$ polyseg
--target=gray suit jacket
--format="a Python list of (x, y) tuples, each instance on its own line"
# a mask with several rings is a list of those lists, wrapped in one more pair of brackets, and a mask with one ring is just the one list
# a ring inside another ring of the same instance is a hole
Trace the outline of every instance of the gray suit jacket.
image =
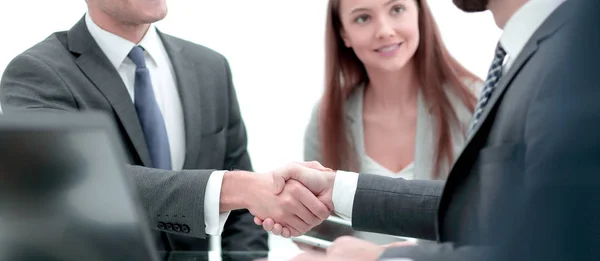
[[(597, 176), (600, 165), (600, 141), (598, 116), (600, 111), (597, 71), (598, 51), (599, 37), (590, 43), (589, 35), (583, 32), (576, 34), (572, 33), (578, 26), (572, 22), (573, 12), (581, 1), (574, 0), (566, 2), (551, 14), (530, 39), (506, 75), (501, 78), (484, 111), (478, 127), (454, 165), (446, 183), (431, 181), (409, 181), (386, 178), (374, 175), (360, 175), (353, 210), (353, 225), (355, 229), (436, 240), (443, 244), (391, 249), (386, 251), (381, 258), (406, 257), (421, 260), (486, 260), (484, 256), (520, 237), (518, 232), (525, 231), (554, 235), (550, 232), (563, 234), (576, 224), (540, 222), (544, 219), (565, 220), (565, 212), (553, 211), (551, 202), (529, 200), (539, 191), (584, 191), (593, 189), (582, 178)], [(539, 220), (528, 220), (521, 214), (538, 208), (541, 203), (545, 204), (544, 213), (552, 214)], [(574, 237), (537, 244), (558, 246)], [(584, 222), (597, 223), (599, 211)], [(560, 206), (562, 211), (572, 208), (576, 203), (571, 201), (571, 207)], [(586, 229), (598, 231), (594, 225)], [(590, 233), (582, 228), (581, 233)], [(561, 197), (548, 192), (555, 198)]]
[[(85, 20), (81, 19), (75, 26), (68, 31), (54, 33), (46, 39), (14, 58), (6, 68), (0, 84), (0, 100), (5, 114), (20, 110), (55, 111), (100, 111), (114, 117), (120, 132), (120, 138), (127, 152), (128, 169), (136, 185), (143, 205), (147, 211), (149, 222), (155, 230), (159, 250), (208, 250), (205, 230), (204, 211), (204, 195), (208, 179), (213, 169), (236, 169), (251, 170), (252, 166), (248, 155), (246, 130), (240, 112), (227, 61), (223, 56), (207, 48), (158, 32), (161, 38), (173, 65), (184, 113), (186, 148), (184, 171), (169, 171), (152, 169), (149, 154), (135, 109), (123, 82), (115, 69), (93, 39), (86, 27)], [(253, 223), (253, 218), (246, 210), (232, 211), (222, 235), (224, 250), (267, 250), (267, 234)]]

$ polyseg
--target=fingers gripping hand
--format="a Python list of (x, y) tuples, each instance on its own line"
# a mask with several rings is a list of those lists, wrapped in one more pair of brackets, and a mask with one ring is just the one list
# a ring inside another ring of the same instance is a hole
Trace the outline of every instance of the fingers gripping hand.
[[(249, 211), (255, 216), (254, 222), (258, 225), (263, 225), (266, 231), (269, 231), (276, 235), (280, 235), (286, 237), (302, 235), (320, 223), (329, 216), (329, 208), (310, 191), (300, 183), (294, 180), (289, 180), (286, 184), (282, 192), (277, 195), (267, 191), (266, 194), (270, 194), (272, 202), (268, 202), (267, 195), (258, 200), (263, 201), (263, 205)], [(267, 218), (266, 222), (260, 217)]]
[[(333, 186), (331, 176), (328, 178), (325, 173), (334, 173), (331, 169), (323, 167), (320, 163), (313, 161), (314, 162), (291, 163), (273, 172), (273, 181), (275, 185), (275, 193), (280, 195), (291, 184), (296, 185), (297, 183), (291, 181), (296, 181), (300, 183), (308, 189), (322, 202), (327, 206), (328, 212), (321, 212), (316, 201), (311, 197), (306, 194), (300, 194), (298, 198), (302, 204), (310, 210), (321, 220), (316, 224), (312, 222), (315, 220), (307, 220), (312, 225), (311, 228), (328, 218), (333, 208), (333, 204), (331, 200), (332, 188)], [(265, 230), (271, 232), (276, 235), (287, 237), (301, 231), (297, 230), (295, 231), (284, 224), (275, 222), (278, 218), (269, 217), (262, 219), (256, 216), (254, 220), (257, 225), (262, 225)]]

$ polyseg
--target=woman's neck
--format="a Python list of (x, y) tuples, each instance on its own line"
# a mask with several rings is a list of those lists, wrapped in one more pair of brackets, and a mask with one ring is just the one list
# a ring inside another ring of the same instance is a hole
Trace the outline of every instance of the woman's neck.
[(365, 104), (369, 107), (371, 111), (405, 111), (405, 108), (413, 108), (416, 104), (419, 90), (418, 81), (413, 64), (409, 62), (402, 70), (393, 72), (378, 70), (366, 70), (369, 77), (369, 83), (365, 91)]

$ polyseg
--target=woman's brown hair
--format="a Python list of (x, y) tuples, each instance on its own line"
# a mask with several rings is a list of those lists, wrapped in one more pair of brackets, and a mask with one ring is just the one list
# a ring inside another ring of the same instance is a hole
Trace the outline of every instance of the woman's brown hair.
[[(443, 44), (439, 31), (426, 0), (415, 0), (419, 8), (418, 24), (419, 26), (420, 42), (412, 59), (416, 69), (417, 77), (425, 101), (431, 109), (437, 132), (435, 157), (436, 161), (432, 178), (436, 179), (441, 178), (439, 172), (445, 158), (449, 164), (454, 157), (452, 149), (451, 132), (451, 127), (454, 123), (458, 124), (458, 118), (448, 96), (448, 92), (445, 88), (450, 88), (470, 110), (474, 110), (476, 99), (464, 80), (479, 81), (478, 77), (471, 73), (454, 59)], [(368, 83), (368, 78), (365, 68), (352, 49), (345, 46), (341, 36), (342, 25), (339, 13), (340, 0), (330, 0), (328, 6), (326, 33), (325, 91), (320, 104), (319, 119), (321, 146), (324, 165), (333, 169), (357, 170), (356, 156), (346, 133), (343, 105), (356, 86)]]

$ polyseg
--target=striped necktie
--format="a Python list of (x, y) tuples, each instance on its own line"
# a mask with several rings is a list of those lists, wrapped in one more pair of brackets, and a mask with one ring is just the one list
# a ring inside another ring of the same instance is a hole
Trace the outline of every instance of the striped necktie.
[(503, 62), (506, 55), (506, 51), (503, 48), (500, 43), (498, 43), (493, 61), (489, 70), (487, 78), (479, 100), (476, 107), (471, 125), (469, 129), (469, 137), (473, 135), (475, 128), (479, 122), (481, 116), (483, 111), (493, 92), (496, 87), (499, 80), (502, 75)]

